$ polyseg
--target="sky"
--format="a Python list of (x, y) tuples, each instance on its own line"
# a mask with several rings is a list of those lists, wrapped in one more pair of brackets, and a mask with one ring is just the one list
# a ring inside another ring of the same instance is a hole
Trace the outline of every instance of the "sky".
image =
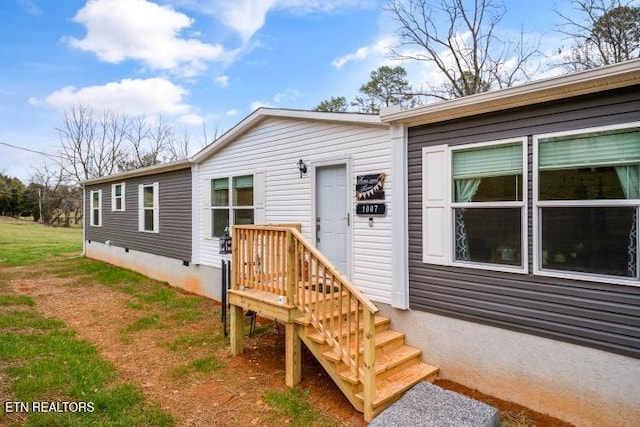
[[(61, 126), (65, 111), (75, 105), (83, 105), (99, 110), (105, 107), (135, 116), (161, 117), (173, 125), (174, 129), (187, 130), (192, 136), (192, 152), (200, 149), (203, 121), (209, 129), (228, 130), (259, 106), (310, 109), (332, 96), (345, 96), (349, 101), (356, 96), (361, 85), (369, 80), (370, 72), (382, 65), (402, 65), (408, 70), (410, 83), (417, 87), (440, 78), (428, 64), (412, 61), (394, 61), (388, 49), (397, 40), (393, 21), (385, 10), (383, 0), (0, 0), (0, 142), (55, 155), (61, 144), (56, 128)], [(507, 38), (521, 37), (540, 41), (541, 57), (537, 79), (560, 73), (550, 67), (559, 49), (568, 43), (556, 30), (559, 19), (554, 10), (568, 11), (568, 0), (506, 1), (507, 11), (499, 26)], [(0, 172), (26, 181), (48, 157), (0, 144)]]

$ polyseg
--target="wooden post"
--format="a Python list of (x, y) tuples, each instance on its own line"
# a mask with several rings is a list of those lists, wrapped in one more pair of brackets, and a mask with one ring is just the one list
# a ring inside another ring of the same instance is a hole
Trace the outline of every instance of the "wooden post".
[(296, 285), (295, 264), (296, 260), (295, 247), (295, 241), (293, 235), (290, 231), (286, 231), (286, 246), (287, 250), (286, 257), (286, 288), (287, 304), (291, 305), (295, 304), (295, 297), (294, 299), (297, 283)]
[(231, 305), (231, 309), (230, 316), (231, 314), (230, 325), (230, 337), (231, 351), (234, 356), (236, 356), (243, 353), (244, 329), (243, 309), (239, 306)]
[(301, 379), (301, 341), (296, 330), (298, 326), (294, 323), (286, 323), (285, 329), (286, 333), (285, 339), (286, 341), (286, 385), (289, 387), (294, 387), (300, 383)]
[(366, 422), (370, 422), (373, 418), (374, 409), (373, 404), (375, 397), (375, 339), (375, 314), (364, 308), (363, 309), (364, 325), (363, 329), (364, 335), (364, 352), (363, 359), (364, 376), (363, 380), (364, 408), (364, 417)]
[(232, 289), (238, 289), (237, 285), (239, 276), (238, 267), (239, 263), (238, 262), (239, 251), (238, 250), (238, 241), (240, 237), (240, 231), (235, 228), (232, 232), (234, 236), (231, 241), (232, 245), (231, 262), (231, 282), (229, 288)]

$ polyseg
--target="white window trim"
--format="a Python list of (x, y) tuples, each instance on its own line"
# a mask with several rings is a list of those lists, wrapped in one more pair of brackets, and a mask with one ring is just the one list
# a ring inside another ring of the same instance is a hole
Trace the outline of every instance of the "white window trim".
[[(628, 200), (603, 200), (583, 201), (579, 200), (569, 201), (539, 201), (539, 175), (537, 167), (539, 158), (539, 140), (545, 138), (577, 135), (587, 133), (611, 131), (636, 127), (640, 127), (640, 121), (621, 124), (583, 128), (566, 131), (533, 135), (533, 179), (532, 188), (533, 196), (532, 200), (533, 206), (533, 274), (540, 276), (616, 284), (636, 286), (640, 286), (640, 278), (628, 278), (590, 273), (563, 271), (542, 268), (539, 254), (541, 246), (540, 208), (547, 207), (596, 207), (619, 206), (640, 206), (640, 201)], [(640, 256), (637, 255), (638, 271), (640, 271)], [(640, 231), (640, 217), (636, 225)], [(637, 247), (640, 251), (640, 240)]]
[(210, 197), (208, 209), (209, 211), (208, 219), (210, 226), (209, 232), (206, 238), (218, 240), (220, 236), (214, 236), (214, 231), (213, 220), (214, 210), (227, 210), (228, 218), (229, 230), (231, 233), (232, 223), (232, 217), (231, 213), (230, 208), (232, 201), (232, 176), (220, 176), (211, 178), (208, 182), (209, 184), (207, 189), (211, 194), (212, 188), (212, 182), (215, 180), (226, 179), (228, 185), (227, 189), (228, 193), (228, 198), (229, 204), (226, 206), (212, 206), (213, 201)]
[[(124, 212), (126, 209), (125, 205), (126, 195), (126, 185), (124, 181), (120, 183), (116, 183), (112, 184), (111, 189), (111, 211), (117, 211)], [(116, 186), (121, 185), (121, 209), (116, 209)]]
[[(160, 209), (159, 202), (159, 183), (157, 182), (147, 184), (140, 184), (138, 194), (139, 227), (138, 231), (145, 233), (159, 233), (159, 213)], [(145, 210), (150, 209), (144, 207), (144, 187), (153, 187), (154, 192), (153, 197), (153, 209), (152, 207), (154, 213), (153, 218), (154, 226), (153, 230), (145, 230), (144, 223), (145, 218), (144, 213)]]
[[(528, 247), (528, 181), (527, 136), (475, 143), (443, 147), (446, 159), (446, 164), (443, 171), (446, 191), (443, 206), (445, 210), (445, 222), (447, 229), (446, 245), (445, 249), (446, 255), (442, 261), (436, 264), (483, 270), (527, 274), (529, 270)], [(452, 169), (451, 165), (453, 152), (463, 150), (501, 145), (520, 142), (522, 149), (523, 175), (522, 190), (522, 201), (489, 202), (463, 203), (453, 202)], [(455, 246), (455, 231), (453, 209), (466, 207), (481, 208), (521, 207), (521, 266), (514, 266), (468, 261), (456, 261), (454, 256)], [(425, 259), (427, 255), (424, 251), (426, 239), (426, 233), (425, 218), (426, 214), (425, 199), (425, 186), (423, 181), (422, 195), (423, 203), (422, 211), (423, 225), (423, 263), (435, 263)], [(426, 152), (435, 147), (426, 147), (422, 149), (423, 160)], [(425, 177), (424, 163), (422, 177)]]
[[(234, 225), (234, 217), (233, 213), (234, 209), (252, 209), (254, 214), (254, 224), (259, 222), (257, 217), (259, 205), (264, 205), (262, 194), (258, 194), (257, 188), (261, 186), (257, 181), (258, 179), (262, 179), (259, 172), (252, 172), (250, 173), (240, 173), (231, 175), (219, 176), (215, 176), (206, 181), (208, 184), (207, 191), (211, 192), (211, 182), (214, 180), (227, 179), (228, 183), (229, 198), (229, 202), (228, 206), (212, 206), (212, 200), (208, 199), (208, 220), (210, 224), (210, 228), (204, 238), (214, 240), (218, 240), (220, 236), (213, 236), (213, 210), (227, 210), (229, 217), (229, 232), (231, 233), (232, 228)], [(233, 178), (241, 177), (244, 176), (252, 176), (253, 180), (253, 206), (234, 206), (233, 193)]]
[[(89, 224), (93, 227), (102, 227), (102, 189), (92, 190), (90, 193), (90, 219)], [(94, 211), (93, 202), (94, 194), (98, 194), (98, 224), (94, 224)]]

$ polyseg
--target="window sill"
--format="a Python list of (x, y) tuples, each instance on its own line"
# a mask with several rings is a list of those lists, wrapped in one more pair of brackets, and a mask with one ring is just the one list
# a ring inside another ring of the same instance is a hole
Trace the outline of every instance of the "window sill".
[(534, 275), (538, 276), (574, 280), (622, 285), (635, 286), (640, 286), (640, 282), (638, 278), (626, 278), (615, 276), (600, 275), (587, 273), (581, 273), (577, 272), (573, 273), (559, 270), (544, 269), (534, 270)]
[(511, 266), (496, 264), (490, 264), (471, 262), (452, 262), (450, 265), (454, 267), (468, 268), (489, 271), (496, 271), (512, 273), (523, 274), (528, 274), (528, 268), (524, 267), (516, 266)]
[(159, 231), (140, 230), (138, 230), (138, 232), (150, 234), (159, 234)]

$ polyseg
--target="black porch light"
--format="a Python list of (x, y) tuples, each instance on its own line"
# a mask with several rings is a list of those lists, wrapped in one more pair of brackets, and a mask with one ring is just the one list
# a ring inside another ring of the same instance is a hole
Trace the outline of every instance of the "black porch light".
[(219, 253), (222, 254), (231, 254), (232, 252), (232, 237), (230, 236), (228, 226), (224, 231), (223, 235), (219, 237)]
[(307, 166), (301, 158), (297, 164), (297, 165), (300, 172), (300, 178), (302, 178), (303, 174), (306, 174), (307, 170)]

